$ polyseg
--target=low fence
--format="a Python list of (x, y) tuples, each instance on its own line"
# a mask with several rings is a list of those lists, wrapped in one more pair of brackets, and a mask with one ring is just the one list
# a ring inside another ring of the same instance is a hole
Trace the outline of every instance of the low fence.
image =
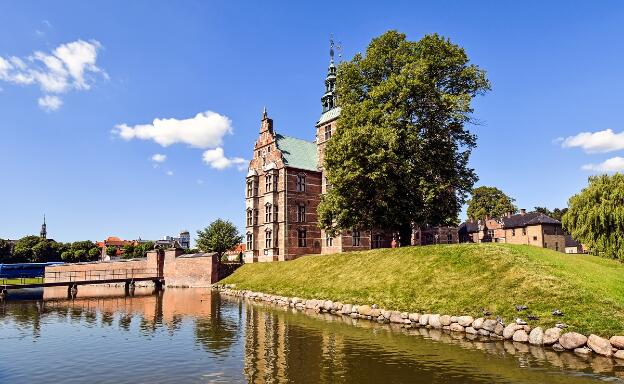
[(104, 281), (127, 280), (137, 280), (148, 279), (157, 277), (158, 272), (158, 268), (139, 268), (97, 269), (73, 270), (64, 269), (46, 271), (45, 276), (45, 282), (49, 283), (80, 282), (88, 281), (93, 282)]

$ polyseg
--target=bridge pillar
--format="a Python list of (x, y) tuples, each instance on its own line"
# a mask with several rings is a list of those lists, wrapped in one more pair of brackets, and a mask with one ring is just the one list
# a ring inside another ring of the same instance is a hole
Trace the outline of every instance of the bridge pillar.
[(124, 285), (124, 290), (126, 295), (134, 296), (135, 290), (135, 282), (133, 281), (126, 281)]
[(162, 290), (163, 288), (163, 280), (161, 279), (156, 279), (153, 281), (154, 285), (154, 290), (157, 292)]
[(78, 288), (77, 284), (70, 284), (68, 287), (68, 298), (70, 298), (72, 299), (76, 297), (78, 292)]

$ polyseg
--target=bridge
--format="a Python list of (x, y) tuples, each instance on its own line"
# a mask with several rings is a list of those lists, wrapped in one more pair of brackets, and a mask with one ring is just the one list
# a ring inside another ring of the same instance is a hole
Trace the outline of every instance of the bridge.
[[(5, 298), (11, 290), (30, 288), (38, 288), (66, 286), (68, 291), (68, 297), (76, 297), (79, 285), (108, 284), (116, 284), (123, 283), (128, 293), (132, 293), (136, 282), (152, 281), (157, 290), (162, 289), (166, 281), (167, 286), (184, 287), (207, 287), (231, 274), (241, 264), (235, 263), (220, 263), (217, 253), (207, 253), (185, 254), (180, 249), (150, 250), (145, 258), (109, 261), (76, 263), (71, 264), (61, 263), (46, 263), (42, 265), (25, 264), (21, 265), (9, 264), (0, 265), (3, 269), (5, 265), (7, 270), (3, 273), (0, 267), (0, 299)], [(30, 270), (20, 275), (16, 274), (20, 269)], [(33, 268), (39, 271), (33, 273)]]
[(0, 298), (5, 298), (10, 290), (33, 288), (42, 288), (49, 287), (68, 286), (68, 297), (75, 297), (77, 293), (79, 285), (108, 284), (116, 284), (123, 283), (125, 288), (126, 293), (132, 293), (136, 282), (152, 281), (157, 290), (162, 288), (164, 284), (164, 279), (158, 268), (93, 268), (91, 269), (69, 269), (46, 271), (43, 277), (20, 277), (9, 279), (0, 279)]

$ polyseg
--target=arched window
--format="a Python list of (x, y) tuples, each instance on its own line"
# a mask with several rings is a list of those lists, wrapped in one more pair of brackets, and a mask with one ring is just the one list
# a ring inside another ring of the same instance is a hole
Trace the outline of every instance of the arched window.
[(251, 232), (247, 232), (246, 237), (246, 248), (249, 252), (250, 251), (254, 249), (253, 239), (253, 235)]
[(271, 248), (273, 247), (272, 242), (272, 231), (270, 230), (266, 230), (265, 233), (265, 248)]
[(252, 209), (247, 209), (246, 214), (247, 226), (253, 226), (253, 216)]
[(272, 215), (273, 213), (272, 204), (268, 203), (265, 206), (265, 222), (268, 223), (273, 221), (273, 217)]

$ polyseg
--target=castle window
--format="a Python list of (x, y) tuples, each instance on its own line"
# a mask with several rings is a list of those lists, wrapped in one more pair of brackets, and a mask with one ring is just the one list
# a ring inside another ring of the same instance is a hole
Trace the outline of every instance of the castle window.
[(526, 236), (527, 232), (526, 233), (526, 228), (522, 228), (522, 235), (525, 236)]
[(252, 226), (253, 224), (252, 210), (250, 209), (249, 208), (246, 212), (247, 227), (248, 226)]
[(495, 234), (493, 229), (489, 229), (487, 232), (488, 237), (492, 238), (496, 235)]
[(515, 231), (515, 229), (512, 229), (512, 236), (516, 236)]
[(254, 213), (254, 217), (253, 222), (254, 225), (258, 225), (259, 223), (258, 216), (259, 218), (259, 210), (257, 209), (255, 209), (253, 213)]
[(270, 230), (266, 230), (265, 233), (265, 248), (272, 248), (272, 231)]
[(272, 221), (272, 215), (273, 211), (272, 206), (269, 202), (265, 206), (265, 223), (273, 222)]
[(332, 136), (331, 125), (326, 125), (324, 128), (324, 136), (325, 140), (329, 140), (331, 137)]
[(253, 184), (254, 184), (252, 180), (248, 180), (247, 183), (247, 197), (252, 197), (253, 195)]
[(298, 232), (298, 246), (301, 247), (306, 247), (307, 245), (307, 234), (305, 229), (299, 229)]
[(306, 210), (305, 205), (301, 204), (302, 205), (297, 206), (297, 221), (300, 222), (305, 222), (306, 220)]
[(298, 192), (305, 192), (306, 190), (306, 176), (303, 174), (299, 174), (301, 175), (297, 175), (297, 181), (296, 188)]
[(253, 244), (253, 234), (249, 232), (246, 235), (246, 249), (248, 250), (252, 250), (254, 249)]
[(447, 243), (453, 243), (453, 238), (452, 234), (447, 234)]
[(265, 190), (266, 192), (270, 192), (272, 189), (273, 184), (272, 179), (272, 175), (269, 174), (265, 176)]
[(373, 240), (373, 248), (381, 248), (383, 244), (383, 238), (381, 234), (375, 234)]
[(277, 221), (278, 221), (278, 205), (276, 204), (272, 207), (274, 207), (274, 220)]
[(361, 241), (360, 236), (360, 231), (358, 230), (353, 230), (352, 233), (352, 246), (360, 246)]
[(326, 246), (328, 247), (332, 247), (333, 245), (333, 237), (331, 237), (328, 233), (326, 236)]

